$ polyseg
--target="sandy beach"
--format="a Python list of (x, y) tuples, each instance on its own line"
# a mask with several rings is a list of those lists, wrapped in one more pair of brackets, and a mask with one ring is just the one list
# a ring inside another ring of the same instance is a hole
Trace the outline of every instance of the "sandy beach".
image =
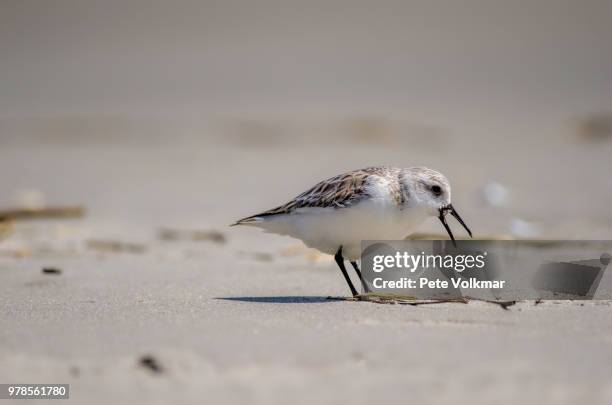
[[(375, 165), (426, 166), (446, 174), (452, 186), (452, 202), (478, 239), (563, 240), (612, 240), (612, 47), (611, 2), (540, 0), (530, 2), (313, 0), (307, 2), (249, 1), (70, 1), (38, 2), (3, 0), (0, 4), (0, 220), (0, 269), (0, 384), (69, 383), (72, 404), (396, 404), (611, 404), (612, 271), (608, 268), (592, 301), (520, 301), (506, 307), (481, 301), (417, 305), (353, 301), (333, 258), (305, 248), (298, 240), (231, 225), (235, 220), (281, 205), (318, 182), (342, 172)], [(446, 235), (435, 217), (418, 230), (435, 238)], [(455, 235), (465, 237), (465, 232), (451, 219)]]
[[(449, 401), (487, 403), (506, 397), (514, 402), (605, 403), (612, 397), (606, 373), (612, 360), (610, 301), (568, 301), (520, 302), (504, 310), (496, 305), (480, 302), (411, 306), (330, 300), (349, 294), (332, 258), (307, 249), (298, 241), (249, 229), (227, 227), (232, 220), (282, 201), (324, 174), (323, 164), (311, 173), (306, 162), (289, 164), (303, 151), (293, 148), (216, 148), (200, 143), (187, 148), (134, 148), (120, 144), (79, 148), (13, 147), (0, 151), (1, 170), (5, 173), (24, 159), (34, 163), (3, 179), (3, 189), (17, 190), (25, 184), (42, 185), (41, 193), (49, 204), (79, 203), (88, 208), (85, 217), (75, 219), (16, 221), (0, 244), (0, 342), (0, 381), (70, 383), (72, 399), (79, 403), (165, 403), (173, 399), (183, 403), (219, 402), (284, 403), (289, 396), (294, 403), (351, 401), (357, 403), (406, 397), (419, 402)], [(508, 212), (520, 211), (521, 201), (514, 200), (497, 224), (477, 206), (478, 182), (470, 181), (470, 173), (453, 173), (458, 203), (476, 234), (486, 234), (511, 222)], [(545, 238), (563, 237), (560, 230), (570, 227), (606, 237), (611, 227), (589, 227), (597, 218), (558, 218), (542, 215), (537, 206), (529, 214), (555, 225), (542, 231)], [(371, 159), (399, 160), (404, 151), (355, 147), (347, 156), (347, 165), (358, 166)], [(520, 177), (522, 193), (542, 180)], [(440, 233), (439, 224), (432, 220), (423, 229)], [(43, 274), (42, 268), (60, 269), (60, 274)], [(4, 195), (6, 205), (22, 194)], [(292, 167), (287, 174), (274, 171), (281, 166)], [(330, 160), (340, 148), (327, 151)], [(601, 286), (611, 285), (608, 273)]]

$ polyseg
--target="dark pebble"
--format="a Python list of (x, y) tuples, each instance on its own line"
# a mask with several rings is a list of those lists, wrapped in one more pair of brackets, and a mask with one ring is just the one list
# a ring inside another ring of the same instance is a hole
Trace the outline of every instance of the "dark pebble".
[(47, 267), (42, 269), (42, 273), (45, 274), (50, 274), (57, 275), (61, 274), (62, 271), (59, 269), (57, 268)]
[(142, 356), (139, 361), (140, 366), (144, 367), (150, 371), (155, 374), (159, 374), (163, 372), (163, 369), (159, 363), (153, 356), (147, 355), (146, 356)]

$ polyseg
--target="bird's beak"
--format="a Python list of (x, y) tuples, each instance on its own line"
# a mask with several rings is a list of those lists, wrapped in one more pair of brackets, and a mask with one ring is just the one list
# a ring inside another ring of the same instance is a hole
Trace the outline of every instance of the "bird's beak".
[(452, 241), (454, 246), (456, 247), (456, 242), (452, 232), (446, 220), (446, 215), (449, 211), (452, 216), (456, 218), (459, 223), (463, 226), (468, 233), (471, 238), (472, 234), (470, 230), (459, 215), (452, 205), (453, 204), (449, 204), (439, 209), (439, 219), (442, 223), (449, 235)]

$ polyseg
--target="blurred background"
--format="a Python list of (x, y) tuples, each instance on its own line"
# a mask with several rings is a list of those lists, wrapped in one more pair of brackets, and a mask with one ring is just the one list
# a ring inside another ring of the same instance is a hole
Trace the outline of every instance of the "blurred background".
[(521, 237), (603, 238), (612, 236), (612, 190), (609, 186), (612, 144), (612, 4), (608, 1), (357, 1), (52, 1), (4, 0), (0, 4), (0, 133), (1, 205), (19, 202), (33, 190), (47, 202), (81, 202), (98, 218), (148, 223), (154, 218), (191, 222), (195, 219), (222, 224), (283, 202), (322, 179), (346, 170), (377, 164), (404, 166), (426, 165), (444, 172), (453, 183), (455, 203), (479, 235), (503, 234)]
[[(201, 403), (203, 397), (218, 403), (320, 403), (320, 397), (359, 404), (374, 395), (379, 402), (408, 398), (415, 402), (492, 403), (610, 403), (609, 365), (612, 361), (609, 301), (520, 303), (505, 310), (490, 304), (383, 305), (327, 299), (349, 293), (332, 259), (304, 248), (299, 241), (240, 227), (228, 228), (236, 219), (282, 204), (324, 178), (369, 165), (427, 166), (445, 173), (453, 186), (453, 203), (478, 238), (612, 239), (612, 1), (531, 0), (319, 1), (0, 0), (0, 220), (0, 245), (0, 383), (72, 383), (71, 396), (80, 403)], [(419, 230), (446, 237), (434, 218)], [(31, 217), (65, 217), (51, 220), (21, 221)], [(456, 236), (466, 236), (457, 224), (451, 223)]]

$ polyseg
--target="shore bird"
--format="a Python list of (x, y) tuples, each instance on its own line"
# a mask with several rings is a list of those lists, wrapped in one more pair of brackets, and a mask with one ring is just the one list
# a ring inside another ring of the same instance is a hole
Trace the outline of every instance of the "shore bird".
[(348, 259), (361, 281), (361, 275), (357, 262), (360, 257), (362, 240), (394, 240), (403, 239), (415, 231), (420, 224), (430, 217), (438, 217), (454, 244), (455, 239), (445, 217), (449, 213), (455, 217), (471, 237), (471, 232), (451, 203), (451, 187), (446, 177), (437, 171), (422, 167), (401, 168), (377, 166), (347, 172), (322, 181), (283, 205), (239, 220), (232, 225), (245, 225), (261, 228), (267, 232), (290, 236), (301, 240), (308, 246), (324, 253), (333, 255), (353, 295), (358, 295), (343, 262)]

